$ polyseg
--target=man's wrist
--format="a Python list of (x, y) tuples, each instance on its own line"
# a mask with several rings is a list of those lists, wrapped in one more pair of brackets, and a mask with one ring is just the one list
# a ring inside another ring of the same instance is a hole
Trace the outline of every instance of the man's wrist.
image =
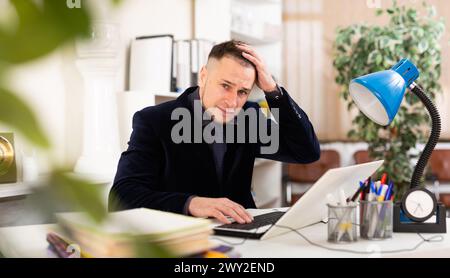
[(189, 208), (189, 206), (193, 198), (197, 197), (196, 195), (192, 195), (186, 200), (183, 210), (183, 214), (186, 215), (190, 215)]
[(282, 90), (281, 89), (277, 83), (272, 91), (264, 91), (266, 97), (268, 97), (270, 99), (278, 99), (283, 96)]
[(278, 88), (279, 89), (277, 84), (276, 83), (272, 86), (268, 86), (268, 88), (265, 88), (263, 91), (264, 93), (269, 94), (278, 92)]

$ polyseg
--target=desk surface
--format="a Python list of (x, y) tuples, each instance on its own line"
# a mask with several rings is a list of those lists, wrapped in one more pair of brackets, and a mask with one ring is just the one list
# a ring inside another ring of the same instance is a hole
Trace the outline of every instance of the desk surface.
[[(245, 257), (296, 257), (300, 258), (305, 257), (450, 257), (450, 237), (446, 234), (438, 234), (444, 238), (439, 242), (424, 242), (416, 250), (390, 253), (381, 253), (386, 251), (412, 249), (423, 241), (418, 234), (402, 233), (394, 233), (392, 239), (377, 241), (370, 241), (359, 238), (357, 242), (349, 244), (336, 244), (328, 243), (326, 239), (328, 225), (320, 223), (298, 231), (312, 242), (335, 250), (330, 250), (312, 245), (296, 233), (292, 232), (263, 241), (257, 240), (247, 240), (236, 238), (211, 236), (212, 241), (225, 242), (235, 244), (235, 250)], [(47, 251), (46, 232), (53, 224), (46, 225), (36, 225), (9, 227), (0, 228), (0, 252), (6, 257), (55, 257), (52, 253)], [(362, 254), (339, 251), (335, 249), (363, 252), (373, 252)], [(427, 239), (437, 234), (422, 234)], [(450, 218), (447, 222), (447, 230), (450, 231)], [(265, 210), (259, 210), (257, 214)]]

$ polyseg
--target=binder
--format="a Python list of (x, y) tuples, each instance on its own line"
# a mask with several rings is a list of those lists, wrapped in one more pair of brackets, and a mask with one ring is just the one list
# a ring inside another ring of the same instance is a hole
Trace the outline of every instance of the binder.
[(198, 48), (199, 56), (198, 54), (200, 68), (202, 67), (200, 66), (206, 65), (208, 58), (209, 54), (211, 50), (214, 45), (214, 42), (208, 40), (202, 39), (198, 39)]
[(191, 63), (191, 86), (195, 86), (198, 84), (198, 80), (199, 68), (202, 65), (199, 65), (199, 41), (197, 40), (191, 40), (190, 43)]
[(192, 85), (191, 80), (191, 45), (190, 40), (179, 40), (175, 42), (176, 54), (176, 92), (182, 92), (186, 89)]
[(169, 34), (164, 34), (162, 35), (136, 37), (132, 42), (131, 49), (129, 79), (129, 84), (130, 90), (135, 91), (166, 92), (171, 92), (175, 91), (174, 85), (173, 66), (174, 53), (173, 52), (173, 44), (174, 42), (173, 35)]
[(213, 42), (208, 40), (200, 39), (194, 39), (190, 41), (191, 59), (191, 86), (195, 86), (198, 85), (199, 74), (202, 66), (206, 65), (209, 54), (213, 46)]

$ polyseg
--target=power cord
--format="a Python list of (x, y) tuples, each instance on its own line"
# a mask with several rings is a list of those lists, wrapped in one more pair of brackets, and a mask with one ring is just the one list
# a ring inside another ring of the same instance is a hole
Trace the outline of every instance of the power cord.
[[(421, 245), (427, 242), (429, 243), (434, 242), (442, 242), (444, 239), (444, 237), (440, 235), (436, 235), (428, 238), (426, 238), (419, 233), (416, 234), (421, 238), (421, 241), (417, 243), (414, 247), (401, 249), (381, 251), (362, 251), (345, 249), (339, 248), (335, 248), (322, 245), (314, 242), (307, 237), (298, 231), (319, 223), (326, 224), (328, 223), (324, 221), (320, 221), (298, 229), (294, 229), (290, 227), (272, 224), (269, 229), (273, 227), (273, 226), (281, 228), (290, 230), (290, 231), (295, 233), (301, 237), (311, 245), (314, 246), (331, 251), (356, 254), (375, 254), (373, 253), (386, 254), (404, 252), (408, 252), (417, 250)], [(216, 237), (212, 237), (215, 239), (232, 246), (236, 246), (243, 245), (250, 237), (243, 238), (243, 240), (239, 242), (230, 242), (226, 240)], [(256, 234), (259, 228), (257, 228), (254, 233)]]
[(401, 249), (381, 251), (362, 251), (345, 249), (328, 247), (314, 242), (309, 239), (304, 235), (297, 230), (301, 229), (294, 229), (286, 226), (274, 225), (280, 228), (288, 229), (297, 234), (310, 244), (317, 247), (332, 251), (342, 252), (356, 254), (370, 254), (377, 253), (384, 254), (404, 252), (414, 251), (420, 247), (420, 246), (426, 242), (439, 242), (443, 241), (444, 237), (439, 235), (433, 236), (429, 238), (424, 238), (421, 234), (417, 233), (417, 234), (422, 240), (415, 245), (414, 247)]

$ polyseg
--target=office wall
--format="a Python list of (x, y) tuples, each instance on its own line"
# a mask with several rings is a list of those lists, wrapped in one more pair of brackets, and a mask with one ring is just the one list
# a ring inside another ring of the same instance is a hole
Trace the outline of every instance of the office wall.
[[(332, 44), (334, 43), (336, 27), (365, 22), (369, 24), (384, 24), (388, 21), (387, 16), (375, 17), (375, 9), (378, 4), (382, 8), (386, 8), (391, 5), (392, 0), (284, 0), (283, 18), (284, 22), (284, 61), (285, 65), (284, 80), (286, 85), (300, 105), (305, 109), (314, 125), (320, 139), (325, 140), (345, 140), (347, 132), (351, 127), (351, 121), (354, 115), (347, 112), (346, 105), (339, 96), (340, 89), (334, 82), (336, 72), (332, 65)], [(437, 96), (436, 102), (442, 118), (442, 134), (441, 138), (450, 139), (450, 8), (450, 2), (446, 0), (426, 0), (431, 4), (435, 6), (438, 14), (446, 20), (447, 32), (441, 41), (442, 53), (442, 70), (440, 82), (443, 88), (443, 94)], [(423, 1), (405, 0), (399, 0), (398, 3), (421, 9)]]
[[(33, 109), (53, 144), (50, 154), (39, 154), (40, 172), (46, 172), (51, 161), (60, 165), (74, 166), (82, 148), (82, 108), (84, 92), (81, 76), (75, 65), (76, 57), (73, 45), (68, 45), (49, 56), (17, 68), (8, 76), (7, 81)], [(115, 22), (119, 25), (121, 38), (119, 65), (116, 83), (117, 92), (125, 90), (127, 86), (127, 80), (126, 76), (129, 45), (132, 38), (141, 35), (148, 35), (166, 33), (173, 33), (176, 39), (191, 38), (193, 31), (193, 0), (166, 0), (162, 1), (136, 0), (126, 0), (116, 9), (110, 7), (110, 0), (82, 1), (82, 5), (93, 5), (96, 19)], [(28, 152), (30, 148), (21, 138), (17, 138), (20, 148)], [(6, 0), (0, 0), (0, 4), (5, 6)], [(8, 127), (0, 127), (4, 131)]]

